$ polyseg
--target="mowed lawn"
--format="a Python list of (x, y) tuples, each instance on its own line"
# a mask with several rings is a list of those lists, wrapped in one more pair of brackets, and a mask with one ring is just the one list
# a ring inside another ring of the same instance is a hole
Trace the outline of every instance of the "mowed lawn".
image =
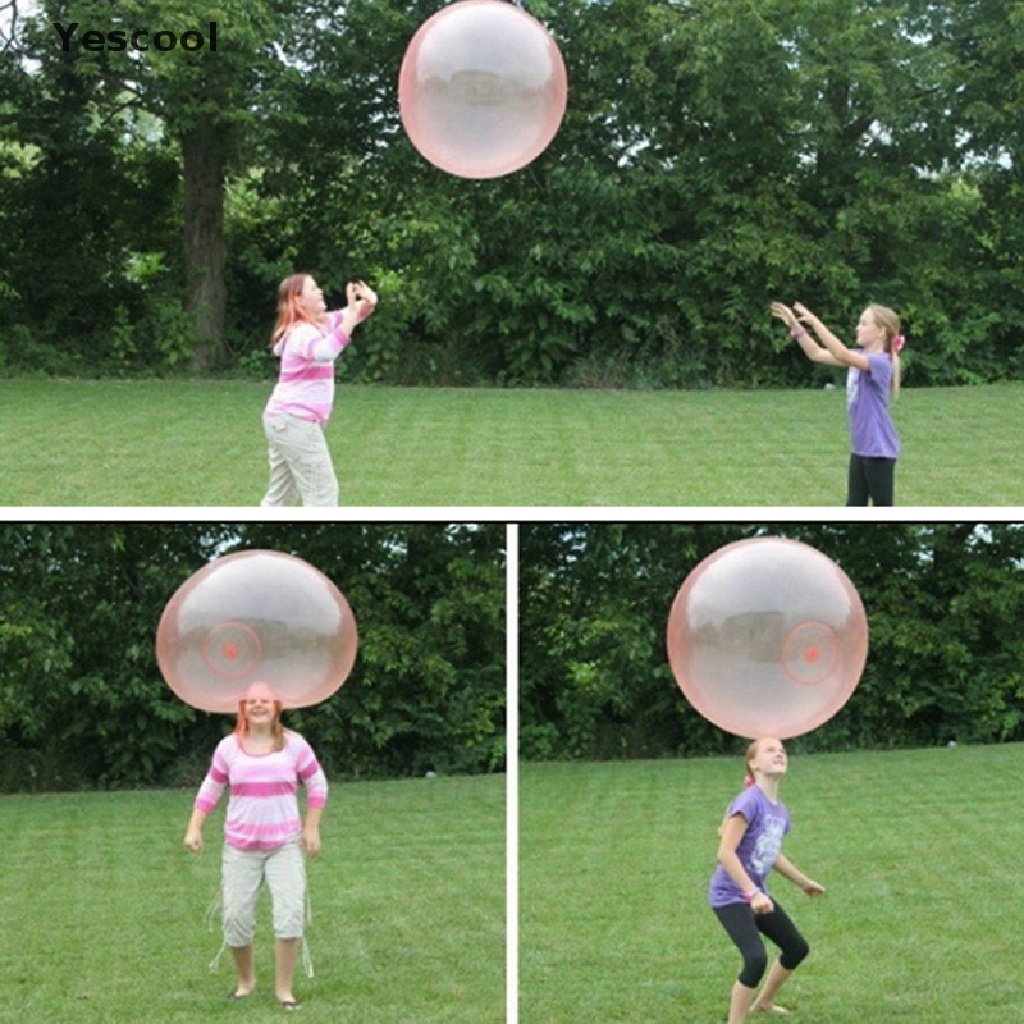
[[(782, 849), (795, 864), (827, 888), (827, 895), (812, 901), (778, 875), (770, 887), (808, 937), (812, 953), (779, 997), (796, 1024), (994, 1024), (1023, 1019), (1020, 974), (1020, 851), (1024, 845), (1024, 821), (1018, 809), (1024, 745), (793, 757), (781, 791), (795, 824)], [(729, 993), (741, 960), (705, 901), (722, 814), (742, 782), (742, 759), (523, 767), (520, 771), (520, 1024), (720, 1024), (726, 1019)]]
[[(194, 793), (163, 792), (0, 797), (4, 849), (0, 872), (0, 1021), (39, 1024), (161, 1024), (209, 1022), (259, 1024), (284, 1018), (273, 996), (273, 942), (267, 892), (260, 895), (256, 941), (257, 991), (248, 1000), (229, 1001), (234, 975), (230, 953), (224, 953), (217, 975), (207, 969), (221, 943), (219, 921), (209, 931), (203, 917), (219, 886), (223, 807), (206, 823), (204, 852), (197, 857), (181, 845)], [(494, 777), (335, 785), (321, 829), (323, 852), (307, 865), (314, 920), (307, 934), (316, 977), (296, 971), (296, 995), (304, 1002), (300, 1019), (327, 1024), (498, 1024), (506, 1019), (505, 818), (504, 778)]]
[[(849, 450), (843, 390), (650, 392), (412, 388), (340, 386), (328, 436), (345, 506), (376, 507), (561, 507), (842, 506)], [(271, 384), (231, 383), (26, 381), (0, 383), (0, 506), (164, 506), (251, 507), (258, 504), (266, 484), (266, 450), (259, 418)], [(904, 390), (894, 413), (905, 444), (897, 472), (897, 504), (907, 506), (1024, 506), (1024, 475), (1020, 474), (1024, 416), (1024, 384)]]

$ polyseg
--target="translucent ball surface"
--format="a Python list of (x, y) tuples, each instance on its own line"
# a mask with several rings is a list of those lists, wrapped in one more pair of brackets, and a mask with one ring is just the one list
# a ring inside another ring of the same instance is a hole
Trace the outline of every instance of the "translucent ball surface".
[(772, 737), (784, 739), (812, 731), (837, 713), (845, 705), (861, 678), (868, 650), (867, 620), (861, 600), (846, 574), (832, 560), (806, 544), (781, 538), (756, 538), (727, 545), (700, 563), (683, 582), (669, 614), (667, 641), (670, 664), (683, 694), (700, 714), (724, 730), (747, 738)]
[(567, 75), (559, 49), (545, 28), (531, 16), (505, 0), (461, 0), (434, 15), (420, 27), (407, 49), (399, 76), (399, 107), (404, 129), (415, 147), (429, 162), (456, 176), (479, 179), (499, 177), (520, 169), (539, 156), (555, 137), (567, 107)]
[(286, 707), (295, 708), (322, 702), (340, 687), (353, 668), (358, 644), (355, 619), (344, 596), (327, 577), (301, 559), (274, 551), (252, 550), (221, 557), (195, 573), (173, 595), (162, 614), (156, 637), (156, 658), (166, 682), (181, 699), (202, 711), (237, 712), (237, 704), (252, 682), (266, 682)]

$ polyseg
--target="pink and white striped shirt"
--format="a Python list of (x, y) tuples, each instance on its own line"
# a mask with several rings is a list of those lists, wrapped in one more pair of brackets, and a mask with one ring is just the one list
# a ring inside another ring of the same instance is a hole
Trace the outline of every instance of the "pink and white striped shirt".
[[(334, 363), (337, 357), (350, 343), (351, 337), (340, 329), (344, 311), (332, 311), (325, 314), (325, 321), (319, 326), (304, 322), (294, 324), (274, 346), (273, 353), (281, 359), (278, 382), (264, 411), (264, 417), (286, 414), (322, 425), (326, 424), (332, 411), (335, 387), (334, 376)], [(372, 310), (362, 306), (358, 322), (363, 322)]]
[(311, 747), (299, 734), (286, 730), (283, 750), (263, 755), (251, 755), (245, 752), (234, 733), (221, 741), (214, 754), (210, 770), (201, 786), (194, 807), (207, 814), (214, 809), (226, 785), (230, 783), (230, 795), (225, 822), (225, 841), (240, 850), (274, 850), (301, 834), (301, 824), (297, 796), (298, 781), (302, 779), (307, 791), (307, 808), (322, 807), (327, 803), (328, 783)]

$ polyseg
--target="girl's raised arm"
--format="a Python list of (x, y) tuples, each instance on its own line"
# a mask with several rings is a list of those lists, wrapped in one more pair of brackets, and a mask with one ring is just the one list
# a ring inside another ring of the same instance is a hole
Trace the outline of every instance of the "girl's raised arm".
[(378, 300), (376, 293), (362, 280), (357, 283), (349, 282), (347, 286), (347, 295), (348, 305), (342, 312), (342, 316), (338, 324), (343, 332), (350, 337), (354, 328), (375, 311)]
[[(867, 354), (847, 348), (812, 312), (800, 303), (795, 303), (794, 309), (800, 322), (811, 325), (832, 361), (832, 365), (847, 367), (851, 366), (864, 371), (870, 370)], [(804, 333), (796, 338), (803, 348), (806, 343), (818, 348), (808, 336), (806, 330), (801, 329)]]
[(783, 322), (790, 331), (791, 335), (798, 343), (808, 359), (818, 364), (839, 367), (848, 365), (839, 361), (827, 348), (817, 345), (798, 321), (794, 312), (782, 303), (776, 302), (772, 304), (772, 315)]

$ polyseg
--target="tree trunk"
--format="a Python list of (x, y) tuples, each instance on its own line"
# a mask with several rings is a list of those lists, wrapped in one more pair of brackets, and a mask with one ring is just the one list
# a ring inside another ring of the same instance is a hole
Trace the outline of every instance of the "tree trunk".
[(224, 276), (225, 256), (224, 223), (225, 174), (228, 159), (230, 128), (213, 115), (204, 115), (192, 123), (182, 134), (184, 186), (184, 234), (186, 285), (185, 309), (195, 318), (196, 345), (192, 362), (192, 370), (204, 371), (223, 359), (225, 352), (224, 333), (226, 294)]

